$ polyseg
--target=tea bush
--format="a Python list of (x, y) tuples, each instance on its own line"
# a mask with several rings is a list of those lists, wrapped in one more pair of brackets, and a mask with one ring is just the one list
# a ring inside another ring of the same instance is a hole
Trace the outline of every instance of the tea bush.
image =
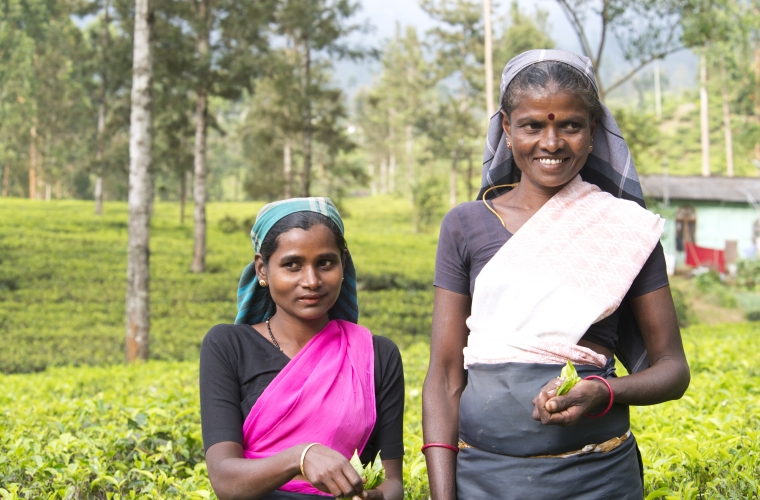
[[(127, 222), (126, 203), (106, 203), (103, 217), (93, 215), (91, 202), (71, 201), (39, 202), (4, 198), (0, 202), (0, 332), (4, 344), (0, 354), (0, 373), (35, 372), (50, 366), (117, 363), (123, 360)], [(189, 271), (192, 254), (192, 224), (179, 225), (177, 204), (156, 202), (151, 231), (151, 358), (163, 360), (197, 360), (201, 338), (213, 324), (233, 322), (236, 312), (236, 290), (241, 271), (254, 258), (250, 240), (242, 225), (253, 221), (261, 203), (209, 203), (207, 273), (196, 274)], [(429, 330), (437, 230), (413, 235), (408, 201), (377, 197), (346, 201), (352, 215), (345, 220), (347, 240), (356, 264), (361, 287), (362, 323), (404, 344), (409, 337), (404, 333), (423, 334)]]
[[(0, 376), (0, 499), (37, 499), (214, 498), (203, 460), (199, 415), (197, 362), (151, 362), (137, 366), (54, 368), (43, 373)], [(644, 458), (647, 499), (723, 499), (756, 498), (760, 489), (760, 370), (754, 357), (760, 346), (760, 324), (711, 326), (694, 326), (684, 331), (685, 346), (692, 370), (692, 384), (683, 399), (655, 406), (635, 408), (631, 410), (633, 427)], [(428, 360), (428, 349), (425, 343), (414, 343), (403, 349), (406, 389), (404, 479), (407, 500), (424, 500), (429, 494), (424, 460), (419, 450), (422, 443), (421, 420), (421, 391)]]

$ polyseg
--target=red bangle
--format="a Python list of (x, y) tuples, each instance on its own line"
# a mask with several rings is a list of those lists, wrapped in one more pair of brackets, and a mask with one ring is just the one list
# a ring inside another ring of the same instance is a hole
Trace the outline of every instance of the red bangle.
[(612, 389), (610, 385), (606, 379), (600, 376), (592, 375), (584, 378), (584, 380), (597, 379), (603, 382), (608, 388), (610, 397), (609, 402), (605, 410), (599, 413), (595, 414), (586, 414), (587, 417), (592, 418), (598, 418), (603, 416), (607, 414), (610, 410), (614, 402), (614, 394)]
[(421, 452), (424, 452), (426, 449), (434, 447), (439, 447), (447, 449), (452, 451), (458, 454), (459, 452), (459, 448), (455, 446), (443, 443), (427, 443), (421, 447)]

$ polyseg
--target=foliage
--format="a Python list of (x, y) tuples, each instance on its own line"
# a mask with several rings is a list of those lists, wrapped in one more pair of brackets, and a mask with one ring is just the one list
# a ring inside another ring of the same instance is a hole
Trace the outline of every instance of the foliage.
[[(4, 390), (0, 397), (0, 499), (41, 498), (60, 499), (109, 498), (214, 498), (207, 477), (201, 441), (196, 363), (151, 362), (134, 366), (56, 368), (40, 374), (0, 376)], [(760, 324), (710, 326), (696, 326), (684, 331), (685, 346), (692, 371), (692, 384), (683, 399), (659, 405), (632, 409), (632, 424), (644, 461), (647, 498), (756, 498), (760, 484), (760, 376), (753, 355), (760, 347)], [(421, 389), (428, 361), (428, 346), (423, 343), (415, 343), (403, 349), (406, 385), (404, 482), (406, 500), (428, 499), (426, 469), (421, 452)]]
[(672, 286), (671, 291), (678, 320), (679, 325), (682, 329), (697, 322), (695, 316), (689, 306), (684, 293), (681, 289), (673, 287)]
[(736, 285), (741, 288), (752, 291), (760, 290), (760, 259), (742, 259), (737, 262)]
[[(0, 353), (0, 373), (39, 371), (49, 366), (115, 363), (123, 361), (125, 276), (127, 217), (125, 203), (108, 202), (101, 218), (94, 216), (90, 204), (76, 200), (45, 203), (5, 198), (0, 201), (0, 331), (4, 347)], [(208, 272), (200, 276), (190, 272), (187, 265), (192, 249), (192, 228), (178, 224), (178, 204), (156, 201), (152, 227), (151, 266), (151, 354), (154, 359), (196, 360), (202, 336), (213, 324), (233, 322), (236, 310), (236, 291), (240, 273), (254, 255), (248, 233), (261, 203), (209, 204)], [(363, 324), (396, 340), (410, 338), (404, 334), (425, 335), (429, 332), (436, 233), (413, 235), (406, 201), (388, 198), (347, 199), (346, 236), (358, 270), (360, 283), (369, 285), (360, 291)], [(233, 228), (226, 232), (231, 219)]]

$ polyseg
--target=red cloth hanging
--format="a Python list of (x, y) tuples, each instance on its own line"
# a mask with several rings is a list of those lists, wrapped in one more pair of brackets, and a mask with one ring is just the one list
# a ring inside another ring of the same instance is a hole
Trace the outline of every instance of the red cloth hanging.
[(693, 267), (705, 266), (716, 270), (721, 273), (725, 273), (725, 254), (724, 250), (720, 250), (702, 247), (700, 247), (690, 242), (685, 242), (686, 264)]

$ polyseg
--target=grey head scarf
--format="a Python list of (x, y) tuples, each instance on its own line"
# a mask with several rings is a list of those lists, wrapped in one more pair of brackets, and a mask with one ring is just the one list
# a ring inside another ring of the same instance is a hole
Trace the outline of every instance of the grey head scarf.
[[(580, 173), (583, 180), (597, 185), (603, 190), (617, 197), (634, 201), (644, 206), (643, 195), (629, 149), (612, 115), (607, 107), (603, 105), (603, 115), (597, 126), (593, 139), (594, 149)], [(514, 164), (511, 151), (506, 145), (500, 108), (490, 119), (484, 154), (481, 189), (477, 199), (481, 199), (485, 190), (493, 186), (518, 182), (520, 178), (520, 172)], [(554, 61), (567, 64), (587, 76), (598, 91), (594, 68), (589, 58), (561, 50), (542, 49), (527, 51), (513, 58), (506, 66), (502, 74), (500, 89), (500, 103), (508, 86), (518, 73), (530, 65), (546, 61)], [(494, 189), (488, 193), (488, 199), (504, 193), (506, 189)]]
[[(644, 207), (643, 194), (629, 149), (609, 109), (603, 105), (603, 115), (597, 126), (593, 139), (594, 149), (580, 173), (582, 179), (619, 198), (633, 201)], [(521, 174), (513, 161), (511, 150), (507, 148), (500, 107), (490, 119), (483, 162), (481, 190), (477, 199), (482, 199), (485, 192), (490, 187), (519, 182)], [(625, 299), (619, 308), (618, 339), (614, 353), (631, 374), (650, 367), (643, 338), (629, 303)], [(524, 52), (509, 61), (503, 72), (500, 87), (500, 103), (508, 86), (518, 73), (530, 65), (545, 61), (554, 61), (567, 64), (588, 77), (598, 91), (594, 69), (590, 59), (567, 51), (544, 49)], [(508, 188), (490, 190), (486, 198), (492, 198), (504, 193)]]

